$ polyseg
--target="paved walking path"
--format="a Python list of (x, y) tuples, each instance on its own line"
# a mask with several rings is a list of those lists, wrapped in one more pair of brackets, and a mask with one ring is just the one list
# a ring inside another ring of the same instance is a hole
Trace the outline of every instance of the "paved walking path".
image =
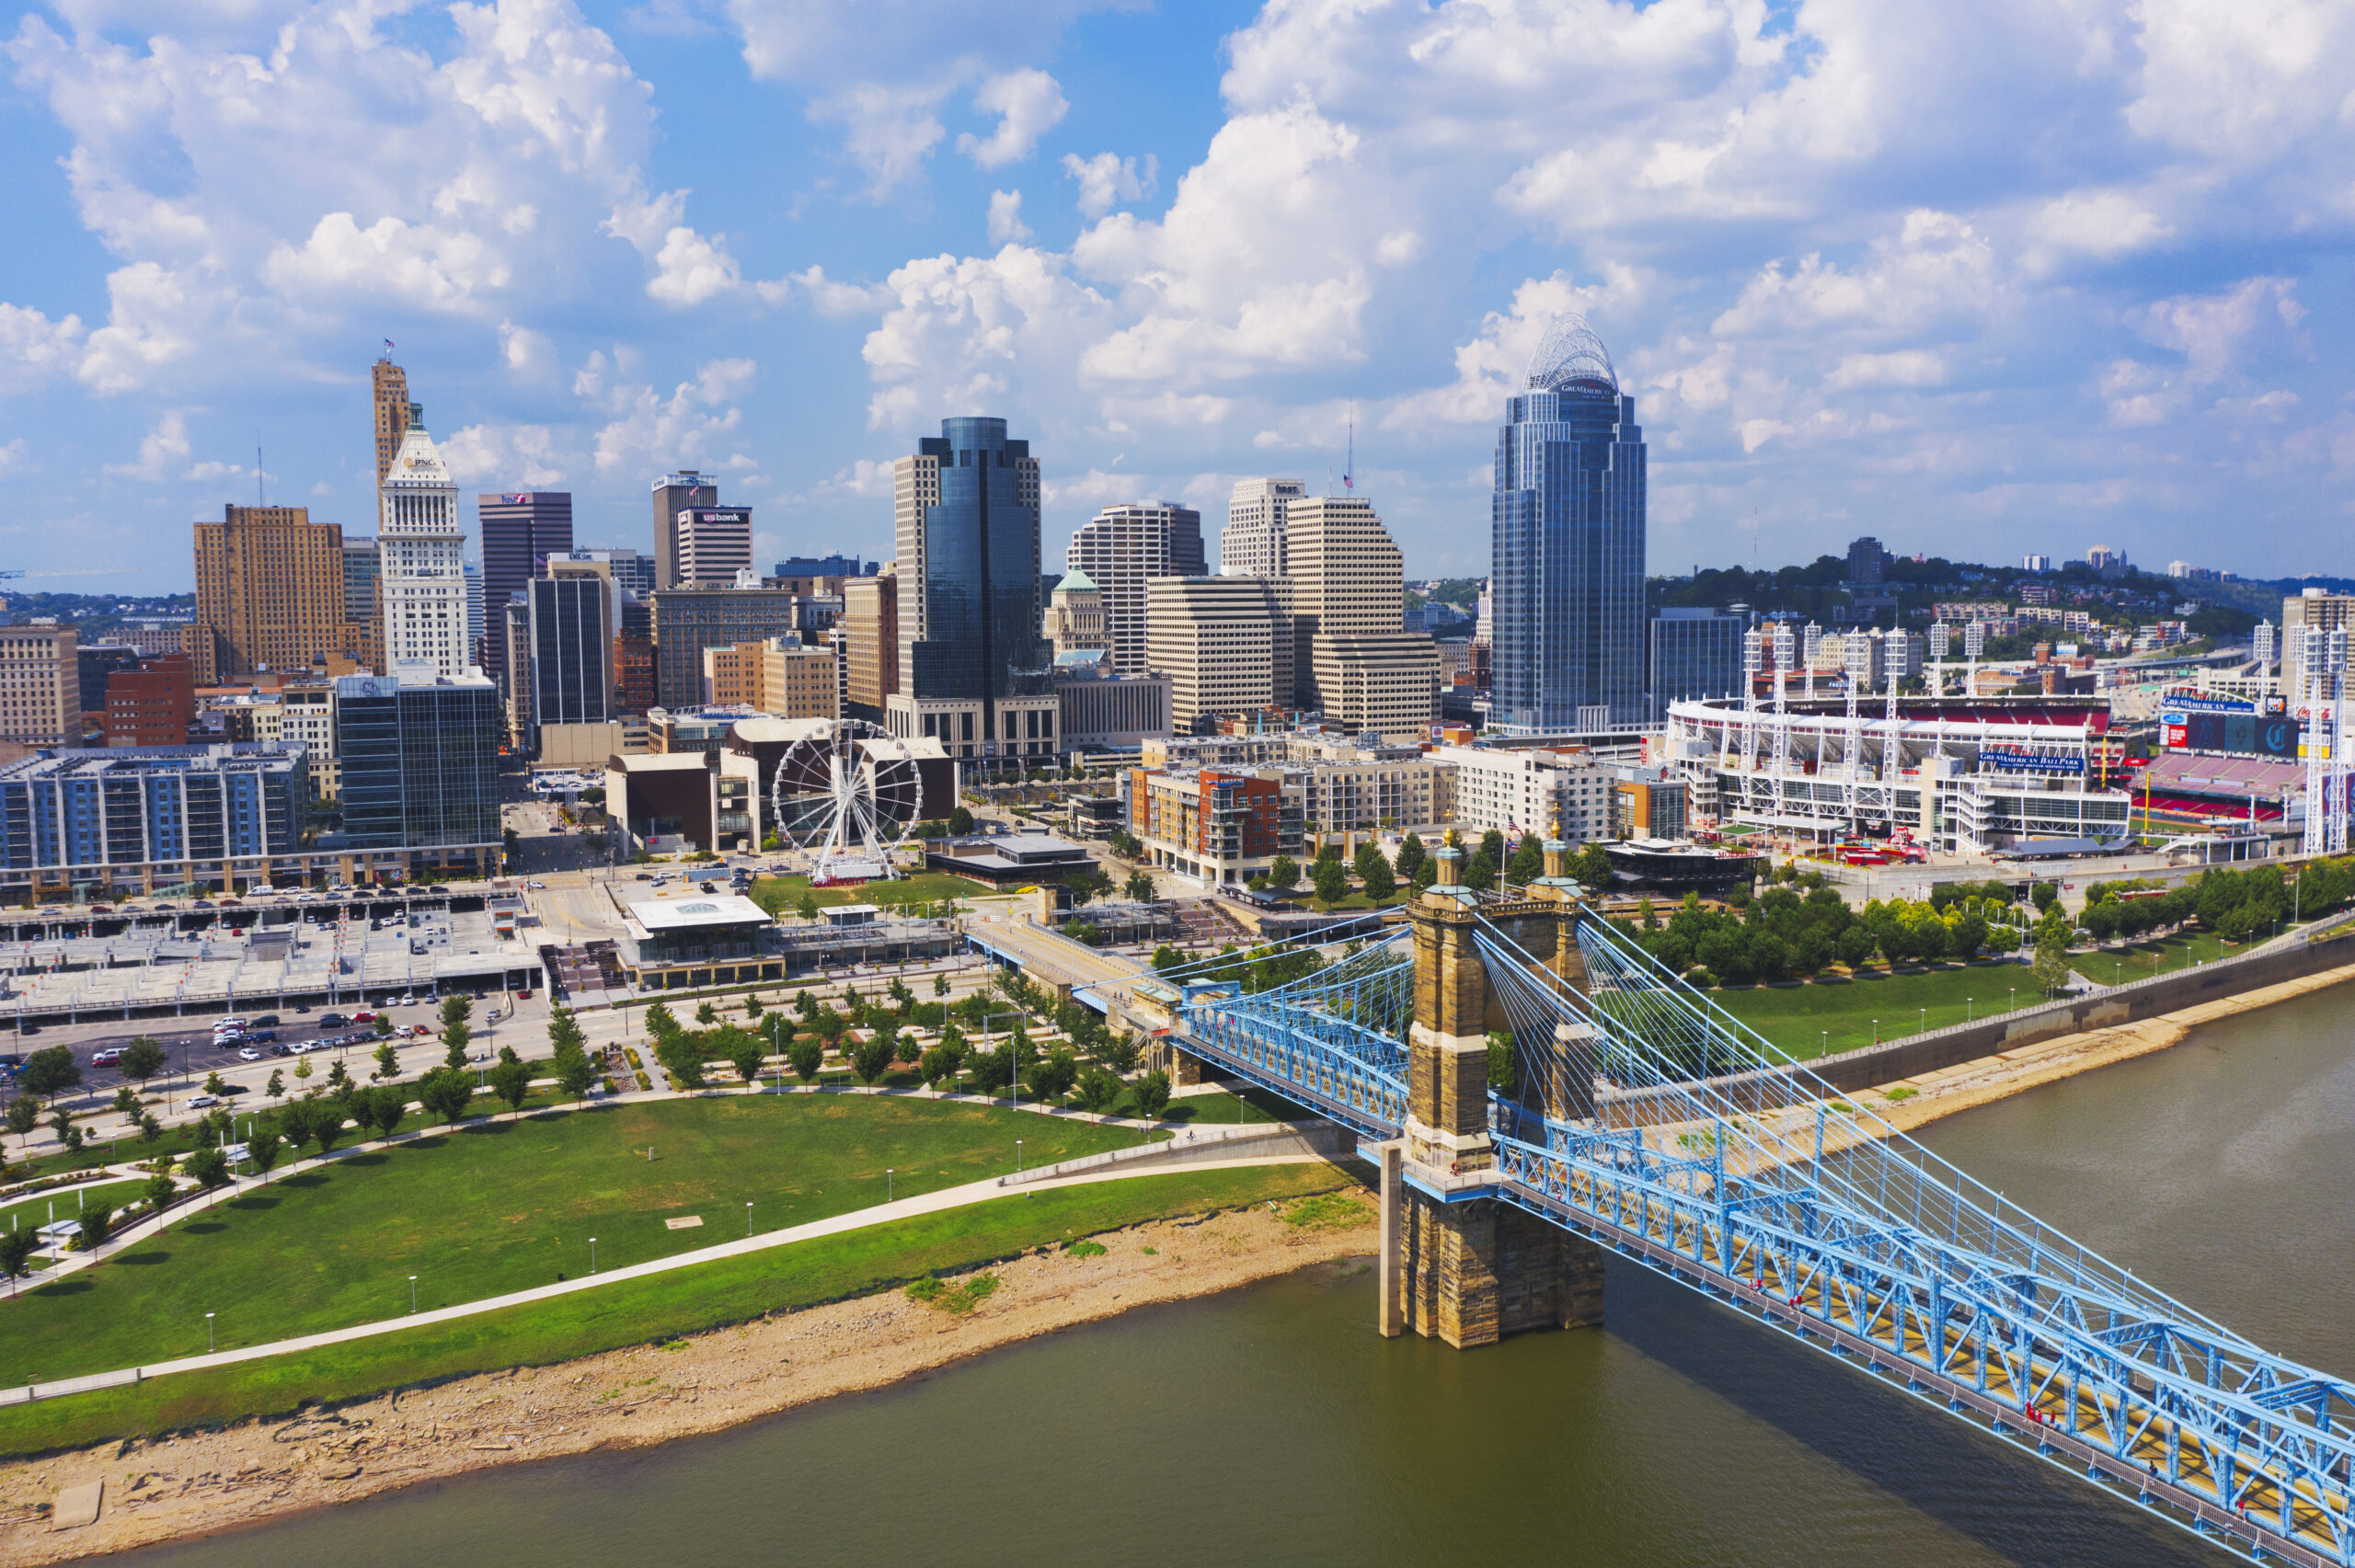
[[(994, 1177), (830, 1218), (573, 1279), (453, 1306), (319, 1333), (0, 1391), (0, 1404), (18, 1403), (177, 1373), (210, 1368), (339, 1344), (521, 1306), (715, 1261), (976, 1204), (1006, 1196), (1118, 1180), (1146, 1173), (1126, 1165), (1010, 1185), (1005, 1178)], [(1226, 1160), (1189, 1160), (1174, 1169), (1189, 1172), (1320, 1162), (1321, 1154), (1266, 1154)], [(1267, 1123), (1220, 1131), (1265, 1135)]]

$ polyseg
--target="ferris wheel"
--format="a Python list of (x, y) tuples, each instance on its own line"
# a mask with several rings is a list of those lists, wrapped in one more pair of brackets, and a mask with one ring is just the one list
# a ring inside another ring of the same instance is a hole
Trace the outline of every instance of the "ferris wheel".
[(889, 846), (915, 817), (922, 795), (917, 769), (903, 744), (880, 727), (858, 720), (831, 720), (795, 741), (777, 763), (772, 788), (772, 821), (782, 841), (810, 856), (809, 878), (812, 885), (895, 877)]

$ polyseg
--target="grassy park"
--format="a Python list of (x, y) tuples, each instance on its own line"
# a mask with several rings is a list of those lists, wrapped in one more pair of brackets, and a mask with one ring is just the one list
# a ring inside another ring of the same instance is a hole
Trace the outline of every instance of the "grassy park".
[[(521, 1307), (296, 1354), (0, 1410), (0, 1457), (295, 1409), (304, 1402), (348, 1400), (413, 1383), (520, 1366), (538, 1366), (882, 1289), (925, 1274), (957, 1269), (1151, 1219), (1331, 1190), (1350, 1180), (1334, 1167), (1319, 1163), (1156, 1175), (1027, 1194), (733, 1258)], [(281, 1288), (259, 1256), (242, 1271), (248, 1299)], [(18, 1336), (12, 1331), (0, 1339), (13, 1361)], [(105, 1360), (111, 1367), (130, 1360), (128, 1352)], [(133, 1325), (109, 1314), (119, 1332)]]
[(874, 882), (850, 887), (811, 888), (806, 876), (761, 876), (754, 880), (749, 897), (773, 915), (790, 915), (798, 910), (806, 895), (811, 895), (821, 909), (855, 902), (888, 906), (935, 903), (948, 899), (968, 899), (991, 891), (980, 884), (960, 876), (926, 872), (893, 880)]
[(1886, 1040), (2005, 1011), (2014, 1005), (2012, 987), (2023, 987), (2022, 1004), (2036, 999), (2035, 984), (2024, 967), (2014, 965), (1978, 965), (1893, 975), (1881, 968), (1866, 968), (1853, 977), (1786, 987), (1728, 988), (1709, 993), (1709, 999), (1798, 1059), (1872, 1045), (1878, 1018), (1878, 1039)]
[[(0, 1312), (0, 1379), (53, 1379), (202, 1352), (208, 1310), (223, 1349), (397, 1316), (408, 1310), (411, 1274), (420, 1310), (454, 1305), (587, 1273), (593, 1234), (599, 1267), (610, 1269), (729, 1240), (754, 1231), (797, 1225), (885, 1201), (970, 1182), (1013, 1169), (1019, 1137), (1025, 1164), (1036, 1165), (1137, 1142), (1138, 1131), (964, 1104), (835, 1094), (684, 1099), (460, 1126), (231, 1195), (100, 1265), (26, 1291)], [(672, 1230), (665, 1221), (690, 1217), (703, 1224)]]

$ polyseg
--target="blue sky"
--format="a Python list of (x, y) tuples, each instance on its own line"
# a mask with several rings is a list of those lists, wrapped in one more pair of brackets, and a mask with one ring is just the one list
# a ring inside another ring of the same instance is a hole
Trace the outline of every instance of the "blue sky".
[(889, 462), (947, 414), (1003, 413), (1043, 462), (1048, 561), (1098, 504), (1145, 496), (1187, 499), (1214, 532), (1237, 476), (1337, 477), (1354, 409), (1359, 475), (1419, 574), (1485, 571), (1493, 426), (1553, 315), (1583, 310), (1611, 348), (1651, 444), (1651, 569), (1809, 557), (1869, 531), (1896, 549), (1997, 559), (2096, 544), (2265, 575), (2355, 571), (2355, 397), (2343, 371), (2355, 330), (2355, 11), (2338, 0), (1913, 1), (1272, 0), (1269, 5), (908, 0), (506, 0), (459, 6), (369, 0), (54, 0), (0, 32), (0, 196), (15, 243), (0, 248), (0, 562), (54, 589), (185, 589), (190, 520), (256, 494), (255, 447), (270, 498), (372, 532), (367, 363), (386, 338), (467, 490), (570, 488), (581, 542), (649, 546), (647, 483), (672, 465), (718, 470), (774, 554), (889, 550)]

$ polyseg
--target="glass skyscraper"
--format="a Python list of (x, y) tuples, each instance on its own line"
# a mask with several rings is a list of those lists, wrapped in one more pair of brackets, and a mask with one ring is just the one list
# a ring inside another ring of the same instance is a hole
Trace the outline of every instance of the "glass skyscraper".
[(943, 419), (941, 438), (921, 438), (917, 453), (895, 464), (895, 530), (898, 551), (901, 689), (890, 704), (894, 733), (939, 738), (952, 756), (989, 758), (1051, 755), (1057, 747), (1051, 647), (1041, 634), (1040, 476), (1027, 441), (1008, 439), (1003, 418), (968, 417)]
[(1532, 365), (1525, 392), (1511, 398), (1497, 448), (1492, 519), (1493, 716), (1499, 726), (1537, 732), (1587, 730), (1646, 721), (1644, 586), (1646, 531), (1646, 452), (1630, 397), (1622, 395), (1607, 350), (1582, 318), (1570, 315), (1555, 322)]

